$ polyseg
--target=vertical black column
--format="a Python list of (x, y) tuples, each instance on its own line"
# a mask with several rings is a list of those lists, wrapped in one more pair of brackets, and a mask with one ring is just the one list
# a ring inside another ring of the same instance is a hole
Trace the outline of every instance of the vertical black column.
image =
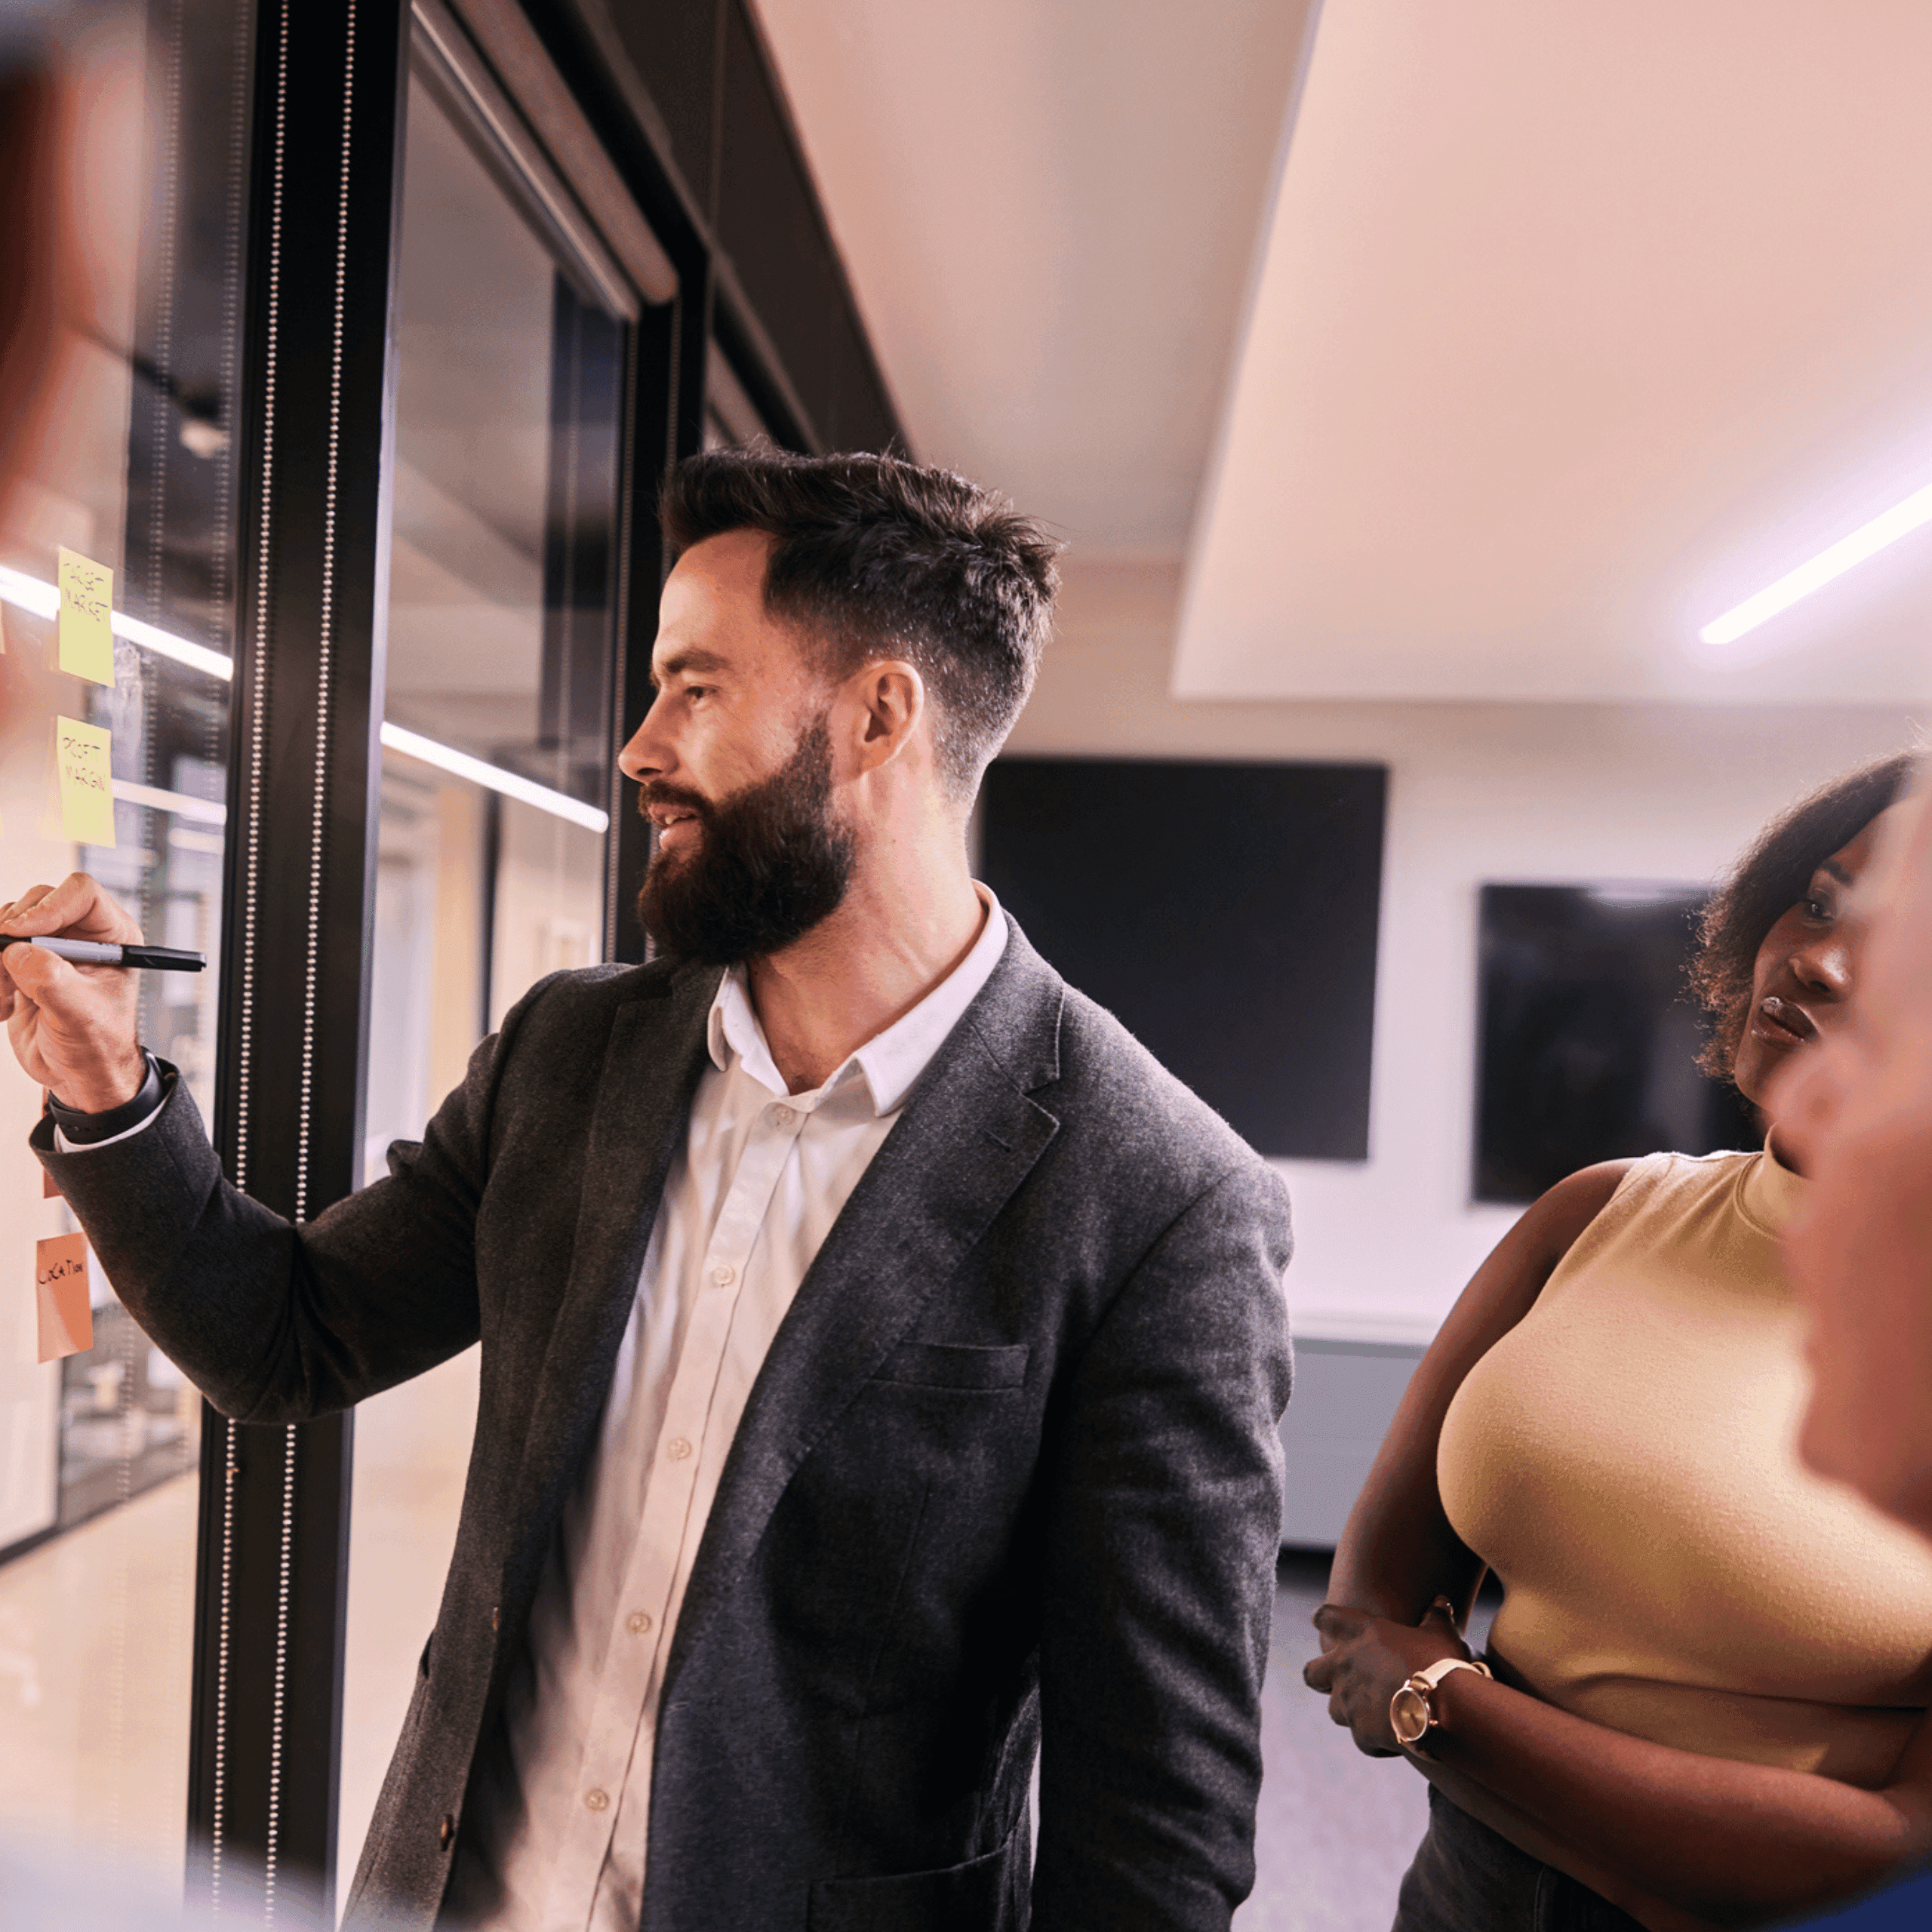
[[(635, 732), (652, 701), (649, 663), (657, 629), (658, 595), (666, 568), (657, 509), (660, 490), (669, 465), (702, 448), (706, 356), (709, 352), (710, 279), (708, 260), (695, 253), (678, 262), (681, 292), (674, 302), (645, 310), (632, 331), (635, 348), (631, 405), (631, 478), (626, 495), (628, 582), (616, 659), (614, 721), (619, 747)], [(616, 774), (612, 771), (612, 829), (608, 848), (611, 885), (606, 951), (611, 959), (641, 961), (647, 957), (648, 942), (636, 912), (636, 898), (651, 854), (651, 828), (635, 809), (636, 791)]]
[[(229, 803), (228, 907), (216, 1141), (232, 1177), (251, 1195), (292, 1219), (310, 1218), (354, 1185), (361, 1110), (387, 546), (385, 461), (393, 402), (392, 306), (408, 7), (400, 0), (262, 0), (257, 23), (244, 431), (239, 501), (242, 551)], [(206, 1417), (189, 1810), (194, 1889), (226, 1915), (288, 1918), (292, 1893), (328, 1901), (335, 1854), (351, 1434), (346, 1417), (289, 1428), (236, 1425)]]
[(610, 759), (612, 623), (620, 479), (619, 457), (625, 376), (626, 329), (615, 317), (580, 297), (561, 271), (555, 278), (552, 314), (549, 457), (544, 565), (543, 646), (539, 737), (550, 765), (531, 774), (589, 804), (604, 804)]

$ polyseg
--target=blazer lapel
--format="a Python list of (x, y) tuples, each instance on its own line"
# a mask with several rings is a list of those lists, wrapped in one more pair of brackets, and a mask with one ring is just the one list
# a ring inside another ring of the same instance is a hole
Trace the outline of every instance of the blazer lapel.
[(666, 1672), (667, 1700), (681, 1662), (755, 1548), (780, 1494), (811, 1447), (896, 1346), (1029, 1172), (1058, 1129), (1058, 1119), (1029, 1095), (1057, 1077), (1057, 1029), (1064, 986), (1013, 928), (1001, 963), (915, 1086), (903, 1112), (835, 1222), (780, 1327), (757, 1379), (726, 1463), (685, 1597)]
[(615, 1010), (592, 1109), (568, 1278), (543, 1359), (515, 1491), (509, 1550), (533, 1585), (546, 1540), (601, 1413), (669, 1168), (706, 1059), (706, 1020), (719, 975), (697, 969), (678, 973)]

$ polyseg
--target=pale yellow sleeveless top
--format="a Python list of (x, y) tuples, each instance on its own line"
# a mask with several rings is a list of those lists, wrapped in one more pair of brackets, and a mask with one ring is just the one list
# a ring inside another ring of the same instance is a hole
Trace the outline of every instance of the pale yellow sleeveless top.
[(1863, 1786), (1883, 1783), (1932, 1696), (1932, 1546), (1800, 1464), (1795, 1444), (1807, 1387), (1801, 1316), (1782, 1274), (1776, 1236), (1804, 1183), (1767, 1155), (1656, 1155), (1638, 1162), (1552, 1275), (1528, 1315), (1478, 1361), (1448, 1408), (1438, 1448), (1440, 1494), (1457, 1534), (1494, 1569), (1506, 1589), (1491, 1644), (1509, 1673), (1553, 1704), (1627, 1734), (1720, 1757), (1821, 1772)]

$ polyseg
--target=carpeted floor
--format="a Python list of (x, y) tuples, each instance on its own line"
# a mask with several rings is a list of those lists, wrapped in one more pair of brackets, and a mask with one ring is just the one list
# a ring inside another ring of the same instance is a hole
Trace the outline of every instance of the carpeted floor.
[(1328, 1718), (1325, 1700), (1303, 1686), (1300, 1669), (1318, 1647), (1309, 1619), (1323, 1598), (1328, 1561), (1326, 1555), (1284, 1555), (1278, 1574), (1272, 1651), (1263, 1706), (1264, 1777), (1257, 1817), (1257, 1878), (1254, 1894), (1235, 1916), (1235, 1932), (1389, 1932), (1399, 1881), (1426, 1823), (1426, 1783), (1405, 1761), (1367, 1758)]

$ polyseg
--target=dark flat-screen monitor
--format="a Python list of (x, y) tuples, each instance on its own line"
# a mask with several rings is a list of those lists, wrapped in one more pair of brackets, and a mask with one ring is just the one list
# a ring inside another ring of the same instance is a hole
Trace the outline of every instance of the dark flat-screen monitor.
[(1386, 770), (1379, 764), (1011, 758), (993, 764), (982, 793), (982, 875), (1045, 958), (1076, 987), (1113, 1012), (1149, 1049), (1265, 1155), (1355, 1161), (1366, 1158)]
[(1611, 884), (1486, 884), (1481, 890), (1479, 1066), (1474, 1196), (1481, 1201), (1526, 1203), (1571, 1172), (1600, 1161), (1668, 1150), (1694, 1153), (1758, 1146), (1762, 1137), (1751, 1109), (1729, 1084), (1706, 1076), (1696, 1066), (1703, 1027), (1684, 989), (1703, 894), (1691, 888)]

